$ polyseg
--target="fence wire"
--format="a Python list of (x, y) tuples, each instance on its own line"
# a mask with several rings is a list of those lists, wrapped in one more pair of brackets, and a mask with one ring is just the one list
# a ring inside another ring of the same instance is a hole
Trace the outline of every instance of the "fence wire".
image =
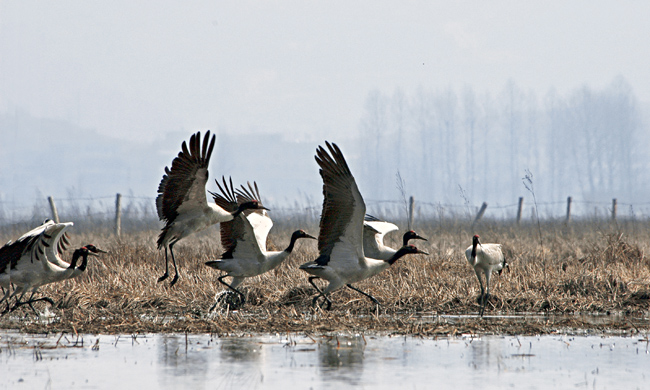
[[(116, 194), (96, 197), (67, 197), (54, 199), (60, 220), (86, 224), (104, 224), (108, 226), (116, 220)], [(150, 226), (159, 224), (155, 205), (155, 197), (126, 195), (121, 195), (121, 213), (122, 229), (129, 230), (138, 226)], [(446, 219), (471, 221), (475, 218), (481, 205), (469, 204), (453, 204), (440, 202), (414, 200), (414, 219)], [(52, 218), (52, 212), (48, 199), (34, 199), (32, 206), (17, 206), (16, 202), (0, 201), (0, 226), (24, 223), (31, 224), (42, 222), (46, 218)], [(281, 219), (296, 221), (301, 220), (307, 222), (317, 221), (320, 217), (322, 203), (308, 203), (298, 200), (290, 203), (280, 204), (267, 204), (275, 221)], [(562, 201), (546, 201), (534, 203), (524, 203), (521, 212), (522, 221), (559, 219), (567, 217), (567, 200)], [(408, 219), (408, 208), (403, 200), (366, 199), (367, 213), (383, 219), (401, 221)], [(613, 203), (572, 199), (570, 219), (601, 219), (612, 218)], [(616, 219), (647, 219), (650, 215), (650, 202), (640, 203), (617, 202)], [(516, 220), (519, 210), (519, 202), (504, 204), (489, 204), (483, 218), (495, 220)]]

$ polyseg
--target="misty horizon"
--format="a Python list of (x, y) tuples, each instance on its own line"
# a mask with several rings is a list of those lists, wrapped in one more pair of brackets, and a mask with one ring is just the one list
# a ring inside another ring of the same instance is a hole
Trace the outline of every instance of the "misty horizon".
[[(547, 94), (544, 100), (509, 83), (500, 94), (476, 93), (470, 87), (460, 91), (396, 90), (389, 94), (370, 91), (356, 131), (343, 140), (327, 139), (342, 148), (372, 214), (404, 215), (406, 198), (414, 196), (421, 215), (461, 215), (470, 219), (483, 202), (489, 203), (487, 217), (514, 217), (519, 196), (526, 199), (524, 213), (529, 214), (534, 191), (540, 217), (561, 217), (568, 196), (573, 196), (575, 213), (605, 216), (613, 198), (619, 199), (621, 215), (643, 215), (648, 205), (644, 197), (648, 192), (646, 167), (649, 157), (642, 146), (648, 137), (647, 127), (631, 87), (619, 77), (605, 89), (598, 91), (583, 87), (566, 96)], [(69, 209), (79, 209), (74, 201), (95, 203), (88, 208), (112, 208), (115, 194), (121, 193), (130, 204), (153, 217), (156, 190), (164, 169), (180, 150), (180, 144), (196, 131), (204, 132), (210, 129), (196, 129), (166, 134), (153, 142), (136, 142), (107, 137), (64, 121), (32, 117), (27, 112), (0, 115), (0, 128), (15, 148), (5, 148), (0, 163), (6, 167), (28, 155), (36, 155), (45, 161), (58, 161), (60, 168), (52, 173), (33, 160), (0, 172), (0, 204), (5, 219), (27, 218), (38, 209), (48, 214), (46, 197), (52, 196)], [(279, 211), (301, 213), (301, 208), (310, 207), (316, 214), (322, 199), (322, 183), (313, 157), (315, 149), (325, 141), (294, 141), (280, 134), (233, 134), (211, 129), (217, 137), (217, 146), (211, 162), (207, 190), (217, 190), (213, 180), (231, 176), (237, 185), (257, 181), (264, 201)]]
[[(219, 137), (210, 170), (212, 180), (231, 175), (236, 183), (258, 181), (262, 197), (277, 209), (319, 208), (322, 201), (321, 182), (313, 157), (316, 147), (327, 140), (341, 146), (372, 214), (402, 214), (404, 199), (414, 195), (422, 216), (454, 213), (470, 217), (483, 202), (490, 204), (486, 216), (513, 217), (519, 196), (525, 198), (525, 215), (531, 216), (532, 194), (523, 183), (528, 176), (542, 217), (562, 216), (567, 196), (575, 198), (577, 215), (605, 214), (614, 197), (618, 199), (620, 215), (648, 215), (648, 129), (650, 106), (650, 36), (647, 32), (650, 3), (600, 4), (584, 1), (535, 4), (504, 2), (334, 2), (311, 4), (290, 1), (219, 3), (200, 0), (189, 5), (173, 2), (140, 2), (82, 3), (66, 0), (57, 2), (0, 2), (0, 189), (0, 218), (11, 221), (47, 212), (47, 195), (59, 199), (62, 207), (98, 210), (112, 208), (116, 192), (123, 194), (128, 205), (151, 212), (162, 173), (192, 133), (210, 130)], [(207, 189), (217, 189), (211, 180)]]

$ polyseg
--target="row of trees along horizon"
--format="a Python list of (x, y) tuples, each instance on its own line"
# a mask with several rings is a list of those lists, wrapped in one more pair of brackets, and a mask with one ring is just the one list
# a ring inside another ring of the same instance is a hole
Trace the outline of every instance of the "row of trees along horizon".
[[(648, 213), (636, 207), (648, 205), (650, 157), (647, 146), (650, 134), (644, 119), (648, 118), (647, 107), (641, 107), (631, 87), (620, 77), (604, 88), (581, 87), (563, 95), (552, 91), (541, 97), (510, 82), (497, 94), (475, 92), (472, 88), (435, 90), (419, 88), (409, 92), (399, 89), (389, 94), (378, 91), (369, 92), (356, 132), (341, 140), (325, 138), (341, 146), (372, 214), (391, 207), (403, 214), (403, 202), (412, 195), (425, 215), (437, 215), (441, 208), (470, 217), (483, 202), (489, 203), (488, 218), (498, 206), (504, 209), (510, 218), (515, 217), (518, 197), (526, 197), (525, 215), (531, 215), (530, 207), (535, 201), (542, 217), (563, 216), (565, 199), (571, 195), (576, 202), (576, 215), (589, 215), (597, 207), (608, 207), (613, 198), (618, 198), (622, 214)], [(41, 214), (29, 204), (28, 194), (37, 187), (39, 209), (46, 209), (46, 195), (61, 199), (67, 185), (70, 201), (63, 208), (87, 207), (74, 204), (79, 198), (107, 197), (109, 205), (116, 192), (139, 194), (137, 209), (146, 210), (154, 217), (153, 199), (165, 166), (170, 164), (178, 150), (180, 139), (187, 139), (183, 131), (158, 139), (152, 144), (138, 144), (102, 136), (64, 121), (44, 120), (26, 115), (0, 115), (0, 129), (6, 129), (11, 136), (0, 158), (10, 170), (0, 171), (5, 186), (0, 191), (0, 219), (16, 220), (30, 214)], [(232, 175), (236, 182), (259, 181), (264, 201), (280, 207), (300, 209), (307, 205), (317, 214), (322, 204), (321, 184), (313, 158), (316, 141), (298, 143), (276, 134), (259, 136), (246, 141), (246, 148), (236, 147), (239, 135), (219, 131), (219, 139), (210, 169), (212, 179)], [(103, 144), (103, 148), (60, 153), (70, 149), (70, 134)], [(61, 165), (55, 176), (42, 168), (40, 161), (56, 159)], [(24, 155), (39, 155), (42, 160), (23, 160)], [(129, 156), (148, 156), (136, 160)], [(40, 134), (35, 140), (30, 134)], [(215, 189), (211, 179), (209, 189)]]
[(647, 201), (648, 187), (647, 168), (650, 164), (646, 144), (650, 139), (637, 98), (625, 80), (619, 77), (600, 91), (584, 86), (575, 90), (564, 97), (551, 90), (541, 99), (532, 92), (523, 90), (510, 81), (498, 95), (478, 94), (469, 87), (458, 93), (451, 89), (434, 91), (421, 88), (409, 95), (400, 88), (389, 95), (375, 90), (368, 95), (360, 126), (360, 154), (365, 161), (358, 178), (375, 192), (371, 196), (377, 199), (394, 198), (396, 170), (406, 186), (406, 193), (413, 194), (419, 199), (444, 199), (476, 204), (486, 201), (493, 204), (534, 194), (538, 200), (553, 200), (566, 199), (567, 193), (588, 201), (604, 201), (618, 197), (631, 202)]

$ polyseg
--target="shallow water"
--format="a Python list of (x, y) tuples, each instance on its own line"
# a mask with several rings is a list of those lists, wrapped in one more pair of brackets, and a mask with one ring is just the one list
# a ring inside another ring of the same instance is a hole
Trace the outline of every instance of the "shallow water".
[(128, 335), (40, 336), (6, 332), (0, 332), (0, 389), (69, 389), (121, 388), (208, 389), (303, 388), (404, 388), (415, 389), (438, 388), (493, 388), (542, 389), (553, 388), (626, 389), (647, 388), (650, 379), (646, 373), (650, 363), (649, 341), (642, 337), (597, 336), (475, 337), (468, 336), (434, 339), (353, 335), (329, 337), (314, 337), (290, 335), (268, 335), (218, 338), (208, 335), (160, 334), (132, 337)]

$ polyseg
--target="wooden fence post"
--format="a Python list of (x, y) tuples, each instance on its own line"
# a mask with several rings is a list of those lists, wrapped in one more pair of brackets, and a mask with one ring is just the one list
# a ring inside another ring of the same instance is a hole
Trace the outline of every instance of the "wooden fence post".
[(410, 196), (409, 203), (409, 215), (408, 224), (409, 230), (411, 230), (413, 226), (414, 212), (414, 197), (412, 196)]
[(572, 198), (570, 195), (567, 199), (567, 206), (566, 217), (566, 221), (567, 223), (570, 222), (571, 218), (571, 208)]
[(474, 221), (474, 223), (478, 222), (483, 216), (487, 208), (488, 204), (485, 202), (484, 201)]
[(122, 197), (120, 193), (119, 192), (116, 196), (116, 206), (115, 227), (115, 234), (119, 237), (121, 234), (121, 197)]
[(519, 225), (521, 220), (522, 216), (523, 203), (524, 199), (523, 197), (519, 197), (518, 205), (517, 218), (517, 225)]
[(48, 196), (48, 200), (50, 205), (51, 210), (53, 219), (56, 223), (60, 223), (58, 212), (54, 201), (52, 197), (50, 196)]
[(612, 210), (611, 214), (612, 220), (614, 220), (615, 222), (617, 215), (617, 199), (615, 198), (613, 198), (612, 203)]

